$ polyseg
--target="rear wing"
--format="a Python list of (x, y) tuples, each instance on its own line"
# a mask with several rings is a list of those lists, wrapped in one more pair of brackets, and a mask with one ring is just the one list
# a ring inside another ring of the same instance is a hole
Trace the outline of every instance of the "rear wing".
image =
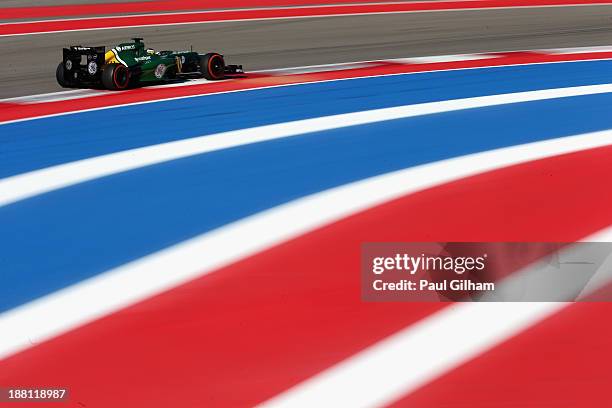
[(91, 47), (77, 46), (70, 46), (72, 47), (63, 49), (63, 67), (65, 77), (73, 81), (91, 81), (100, 77), (101, 73), (101, 69), (105, 62), (105, 53), (106, 51), (104, 46)]

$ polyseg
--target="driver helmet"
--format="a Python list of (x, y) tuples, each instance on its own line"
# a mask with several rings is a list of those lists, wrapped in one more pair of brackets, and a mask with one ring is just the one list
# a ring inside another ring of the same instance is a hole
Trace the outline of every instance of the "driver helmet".
[(151, 48), (147, 48), (146, 51), (146, 52), (148, 55), (152, 55), (155, 54), (155, 50)]

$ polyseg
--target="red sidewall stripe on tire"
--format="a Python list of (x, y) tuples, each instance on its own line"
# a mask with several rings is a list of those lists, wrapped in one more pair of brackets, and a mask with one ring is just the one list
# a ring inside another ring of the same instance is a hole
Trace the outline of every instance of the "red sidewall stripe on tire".
[(221, 76), (216, 75), (214, 71), (213, 70), (213, 64), (214, 60), (218, 58), (223, 58), (219, 55), (215, 55), (210, 58), (209, 57), (208, 66), (208, 70), (211, 75), (214, 79), (219, 79), (223, 77)]
[[(115, 85), (118, 89), (124, 89), (127, 87), (129, 80), (129, 72), (123, 65), (119, 65), (117, 66), (116, 66), (113, 72), (113, 81)], [(126, 72), (126, 78), (125, 82), (121, 84), (121, 83), (118, 82), (117, 76), (120, 70), (125, 70)]]

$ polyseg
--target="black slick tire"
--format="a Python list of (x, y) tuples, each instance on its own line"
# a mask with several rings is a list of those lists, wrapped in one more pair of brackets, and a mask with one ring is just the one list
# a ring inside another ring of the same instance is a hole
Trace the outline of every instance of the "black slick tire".
[(225, 78), (225, 64), (223, 56), (217, 53), (208, 53), (200, 56), (200, 71), (204, 78), (211, 80), (219, 80)]
[(107, 89), (112, 90), (120, 90), (127, 89), (130, 83), (130, 74), (129, 70), (125, 66), (121, 64), (108, 64), (104, 66), (102, 71), (101, 78), (103, 86)]
[(65, 75), (63, 62), (60, 62), (56, 70), (56, 79), (58, 83), (61, 87), (68, 88), (74, 87), (73, 86), (71, 82)]

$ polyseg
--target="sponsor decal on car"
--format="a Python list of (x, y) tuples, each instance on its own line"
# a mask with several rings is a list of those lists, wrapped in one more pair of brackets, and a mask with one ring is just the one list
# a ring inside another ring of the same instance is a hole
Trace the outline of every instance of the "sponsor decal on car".
[(166, 71), (167, 67), (163, 64), (159, 64), (156, 68), (154, 72), (155, 77), (159, 79), (161, 79), (164, 75)]
[(137, 57), (133, 59), (138, 62), (144, 61), (151, 60), (151, 56), (145, 56), (141, 57)]
[(117, 45), (116, 50), (120, 52), (122, 51), (133, 50), (135, 49), (135, 45), (125, 45), (123, 46), (118, 46)]
[(88, 65), (88, 71), (90, 75), (95, 75), (98, 69), (97, 64), (95, 61), (91, 61)]

